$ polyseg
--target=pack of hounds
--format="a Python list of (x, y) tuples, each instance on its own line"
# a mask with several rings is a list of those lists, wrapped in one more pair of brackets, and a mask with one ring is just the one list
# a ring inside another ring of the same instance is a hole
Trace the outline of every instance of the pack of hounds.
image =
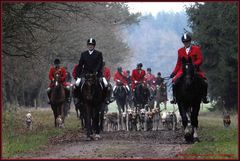
[[(130, 108), (125, 111), (127, 112), (110, 112), (105, 114), (104, 121), (104, 131), (117, 131), (121, 130), (130, 131), (155, 131), (163, 129), (170, 129), (174, 130), (175, 127), (181, 125), (181, 118), (179, 112), (168, 112), (165, 110), (160, 111), (160, 108), (154, 108), (152, 109), (148, 108), (144, 108), (137, 110), (136, 110)], [(175, 126), (174, 128), (174, 122)], [(150, 110), (145, 110), (148, 109)]]

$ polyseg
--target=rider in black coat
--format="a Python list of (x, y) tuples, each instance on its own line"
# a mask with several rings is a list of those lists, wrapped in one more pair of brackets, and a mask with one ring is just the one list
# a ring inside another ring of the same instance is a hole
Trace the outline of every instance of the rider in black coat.
[(81, 53), (81, 55), (78, 66), (76, 70), (76, 74), (77, 78), (76, 85), (77, 87), (82, 85), (83, 83), (84, 85), (84, 78), (85, 74), (90, 73), (98, 74), (97, 75), (104, 89), (104, 93), (108, 93), (106, 92), (108, 84), (106, 79), (103, 76), (102, 78), (103, 59), (102, 52), (95, 50), (96, 43), (95, 39), (91, 38), (87, 40), (87, 44), (88, 50)]
[(91, 39), (88, 39), (87, 44), (89, 50), (82, 52), (81, 55), (79, 62), (79, 63), (76, 74), (77, 74), (77, 77), (81, 77), (83, 76), (87, 73), (97, 73), (97, 77), (99, 78), (102, 77), (102, 73), (103, 59), (102, 52), (98, 51), (94, 49), (96, 44), (96, 42), (93, 38), (89, 38)]

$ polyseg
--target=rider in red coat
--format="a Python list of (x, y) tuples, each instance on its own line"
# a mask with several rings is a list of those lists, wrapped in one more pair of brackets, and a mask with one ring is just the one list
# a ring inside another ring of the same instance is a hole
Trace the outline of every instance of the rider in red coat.
[(122, 71), (122, 67), (118, 67), (118, 68), (114, 75), (114, 80), (117, 85), (117, 81), (118, 83), (119, 81), (123, 83), (124, 86), (128, 85), (127, 84), (127, 73), (124, 71)]
[(148, 84), (154, 89), (155, 89), (155, 85), (156, 77), (155, 78), (154, 74), (151, 73), (151, 68), (147, 68), (147, 73), (144, 78), (145, 78), (145, 80), (147, 83)]
[[(54, 74), (58, 72), (61, 76), (61, 82), (65, 88), (66, 95), (68, 102), (70, 99), (70, 87), (66, 82), (66, 71), (64, 67), (60, 67), (60, 61), (59, 59), (55, 59), (54, 62), (54, 66), (51, 67), (49, 73), (49, 80), (51, 81), (47, 90), (48, 97), (50, 101), (50, 97), (51, 93), (51, 89), (53, 88), (54, 84)], [(49, 104), (50, 104), (50, 102), (49, 100)]]
[(111, 78), (110, 68), (107, 66), (105, 66), (103, 70), (103, 75), (109, 83), (110, 80)]
[(72, 74), (73, 78), (76, 80), (77, 80), (76, 69), (77, 71), (78, 64), (75, 64)]
[(103, 78), (105, 78), (107, 82), (107, 97), (105, 103), (108, 104), (114, 101), (112, 97), (112, 86), (110, 82), (111, 78), (111, 74), (110, 67), (106, 66), (106, 64), (104, 60), (103, 62), (103, 69), (102, 74), (103, 72)]
[(182, 41), (184, 45), (184, 47), (180, 48), (178, 51), (178, 57), (176, 66), (170, 77), (173, 78), (173, 101), (172, 99), (171, 103), (176, 103), (176, 96), (175, 85), (179, 77), (183, 74), (182, 67), (182, 61), (181, 61), (183, 57), (187, 59), (189, 57), (191, 57), (193, 64), (196, 69), (198, 76), (203, 79), (201, 79), (202, 81), (202, 85), (204, 89), (204, 92), (202, 100), (204, 104), (209, 102), (207, 98), (207, 89), (208, 83), (207, 85), (206, 79), (207, 79), (204, 72), (200, 70), (200, 67), (203, 62), (203, 58), (202, 53), (199, 46), (198, 46), (191, 44), (191, 39), (190, 35), (186, 34), (185, 33), (182, 37)]
[(126, 90), (127, 90), (127, 94), (130, 90), (127, 83), (127, 75), (126, 71), (124, 71), (123, 72), (122, 67), (118, 67), (118, 68), (114, 75), (115, 86), (114, 86), (113, 90), (114, 92), (119, 83), (122, 83)]
[(137, 64), (137, 68), (132, 71), (132, 89), (134, 92), (135, 88), (135, 87), (137, 83), (143, 83), (144, 81), (144, 77), (146, 74), (145, 70), (142, 69), (142, 63), (138, 63), (140, 64)]

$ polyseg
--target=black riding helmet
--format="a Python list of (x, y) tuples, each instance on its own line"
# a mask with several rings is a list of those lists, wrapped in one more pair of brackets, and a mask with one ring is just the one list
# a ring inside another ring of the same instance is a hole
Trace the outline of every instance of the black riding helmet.
[(185, 33), (182, 37), (182, 39), (181, 37), (182, 42), (187, 42), (191, 41), (191, 36), (189, 34)]
[(60, 60), (59, 59), (55, 59), (54, 61), (54, 65), (59, 65), (60, 64)]
[(157, 75), (161, 76), (161, 72), (158, 72)]
[(148, 69), (146, 70), (151, 72), (151, 68), (146, 68)]
[(87, 40), (87, 45), (91, 44), (92, 45), (96, 45), (96, 40), (92, 38), (91, 38)]
[(143, 66), (142, 63), (138, 63), (137, 66), (138, 67), (142, 67)]
[(122, 72), (122, 67), (119, 67), (117, 68), (118, 72)]

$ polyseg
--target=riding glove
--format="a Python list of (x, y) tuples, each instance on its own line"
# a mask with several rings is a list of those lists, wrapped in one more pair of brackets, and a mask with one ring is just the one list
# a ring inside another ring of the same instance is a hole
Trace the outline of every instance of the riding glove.
[(170, 76), (170, 78), (173, 78), (175, 75), (175, 73), (172, 73)]
[(77, 78), (76, 85), (76, 86), (80, 86), (79, 85), (81, 81), (81, 78)]

